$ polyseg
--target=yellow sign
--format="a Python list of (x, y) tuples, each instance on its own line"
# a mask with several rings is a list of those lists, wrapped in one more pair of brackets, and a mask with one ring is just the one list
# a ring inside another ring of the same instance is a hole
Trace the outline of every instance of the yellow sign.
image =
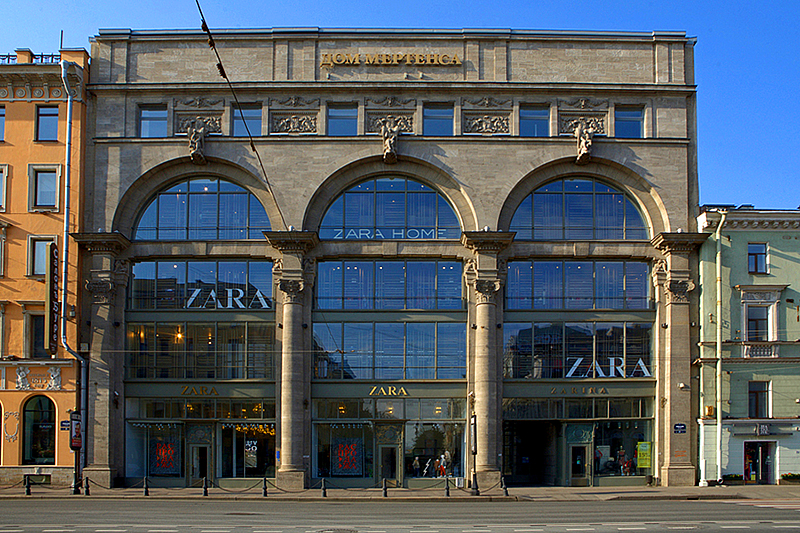
[(451, 66), (461, 66), (462, 62), (457, 54), (423, 53), (402, 52), (398, 53), (353, 54), (349, 53), (323, 53), (320, 65), (322, 67), (333, 67), (339, 65), (362, 65), (389, 66), (400, 65), (403, 61), (406, 65)]
[(641, 441), (637, 443), (637, 468), (651, 468), (651, 463), (652, 453), (651, 442)]
[(404, 387), (388, 386), (373, 386), (369, 393), (369, 396), (408, 396), (408, 393)]

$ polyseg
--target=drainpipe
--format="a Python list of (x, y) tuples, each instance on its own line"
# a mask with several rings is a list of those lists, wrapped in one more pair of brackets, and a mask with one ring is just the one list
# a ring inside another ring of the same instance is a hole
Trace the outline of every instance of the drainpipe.
[(716, 248), (716, 257), (715, 261), (716, 273), (716, 382), (715, 390), (716, 394), (716, 403), (715, 407), (716, 417), (716, 479), (721, 485), (722, 479), (722, 373), (722, 321), (721, 317), (722, 311), (722, 256), (721, 233), (726, 220), (727, 214), (727, 210), (721, 210), (721, 217), (715, 232)]
[(80, 369), (80, 380), (78, 384), (79, 404), (82, 425), (84, 429), (84, 441), (79, 454), (79, 458), (77, 462), (80, 472), (76, 472), (77, 480), (86, 462), (87, 437), (89, 432), (89, 425), (87, 420), (88, 386), (88, 361), (76, 351), (69, 346), (67, 339), (67, 316), (65, 311), (68, 291), (67, 290), (69, 255), (69, 227), (70, 205), (71, 175), (72, 126), (73, 116), (73, 97), (67, 74), (70, 65), (80, 69), (76, 63), (61, 60), (61, 77), (67, 96), (67, 122), (64, 191), (64, 203), (63, 256), (61, 281), (62, 285), (61, 304), (61, 343), (65, 350), (77, 359)]

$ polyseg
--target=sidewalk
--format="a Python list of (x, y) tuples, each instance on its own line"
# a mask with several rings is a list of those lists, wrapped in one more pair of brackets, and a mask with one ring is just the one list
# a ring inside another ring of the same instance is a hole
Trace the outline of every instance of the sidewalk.
[[(472, 496), (469, 490), (450, 488), (450, 497), (446, 497), (444, 488), (436, 489), (415, 490), (400, 488), (388, 488), (384, 498), (382, 489), (346, 489), (328, 488), (323, 498), (321, 487), (294, 492), (281, 491), (269, 485), (267, 499), (290, 501), (343, 501), (356, 499), (389, 500), (486, 501), (527, 501), (531, 502), (643, 500), (718, 500), (741, 499), (768, 500), (800, 500), (800, 485), (755, 485), (751, 486), (684, 487), (596, 487), (584, 488), (562, 487), (510, 487), (506, 496), (498, 486), (481, 492), (480, 496)], [(73, 495), (70, 487), (50, 487), (43, 485), (31, 486), (31, 496), (26, 496), (23, 485), (0, 488), (0, 499), (35, 498), (61, 498), (80, 499), (93, 498), (112, 499), (116, 498), (257, 500), (264, 499), (261, 485), (247, 490), (226, 490), (218, 488), (208, 488), (208, 496), (204, 497), (202, 488), (149, 488), (149, 495), (145, 497), (143, 488), (108, 489), (92, 484), (89, 497), (82, 490), (80, 495)]]

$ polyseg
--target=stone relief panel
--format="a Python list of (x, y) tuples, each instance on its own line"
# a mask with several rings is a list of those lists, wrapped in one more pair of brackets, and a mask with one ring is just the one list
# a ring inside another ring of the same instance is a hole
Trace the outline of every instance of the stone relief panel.
[(271, 133), (308, 134), (313, 134), (317, 133), (317, 114), (295, 114), (276, 112), (271, 114), (270, 129)]
[(6, 412), (4, 415), (3, 426), (4, 436), (7, 442), (14, 442), (18, 439), (19, 421), (19, 412)]
[(184, 133), (188, 135), (191, 131), (203, 129), (205, 134), (222, 132), (221, 125), (222, 120), (221, 115), (201, 115), (193, 114), (189, 115), (176, 113), (176, 133)]
[(367, 111), (367, 133), (381, 133), (382, 129), (385, 124), (394, 127), (398, 126), (401, 133), (413, 134), (413, 114), (388, 114), (384, 112), (373, 112)]
[(474, 99), (465, 98), (462, 103), (462, 107), (467, 108), (486, 108), (507, 107), (511, 105), (511, 101), (507, 99), (505, 100), (499, 100), (492, 97), (482, 97), (484, 98)]
[(508, 114), (498, 114), (490, 115), (486, 114), (480, 115), (465, 114), (463, 122), (463, 133), (470, 134), (497, 135), (495, 134), (510, 134), (509, 126), (510, 118)]

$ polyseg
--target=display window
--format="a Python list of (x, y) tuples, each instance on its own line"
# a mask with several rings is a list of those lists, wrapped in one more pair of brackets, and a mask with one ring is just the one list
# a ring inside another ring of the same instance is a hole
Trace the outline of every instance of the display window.
[(221, 458), (220, 477), (254, 478), (275, 477), (275, 424), (233, 423), (222, 423), (220, 430), (220, 451), (219, 456)]

